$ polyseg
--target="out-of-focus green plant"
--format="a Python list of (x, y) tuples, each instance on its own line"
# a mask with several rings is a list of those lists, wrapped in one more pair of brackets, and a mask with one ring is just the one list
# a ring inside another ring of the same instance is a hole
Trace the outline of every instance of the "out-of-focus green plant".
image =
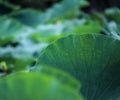
[[(62, 99), (69, 100), (84, 100), (82, 95), (79, 94), (79, 88), (77, 85), (78, 88), (76, 88), (71, 85), (68, 85), (71, 84), (76, 84), (76, 81), (79, 86), (78, 82), (68, 75), (62, 72), (60, 73), (59, 71), (55, 71), (56, 74), (52, 75), (46, 72), (50, 72), (54, 70), (49, 71), (48, 69), (47, 71), (43, 70), (45, 71), (40, 73), (36, 72), (22, 72), (16, 73), (9, 75), (6, 77), (1, 79), (0, 82), (0, 89), (4, 90), (0, 92), (0, 99), (3, 100), (14, 100), (12, 99), (19, 100), (27, 100), (25, 99), (34, 100), (32, 99), (38, 100), (42, 99), (43, 100), (64, 100)], [(57, 79), (56, 75), (58, 75), (59, 79)], [(69, 80), (69, 84), (68, 84), (68, 82)]]
[(13, 4), (11, 4), (9, 0), (0, 0), (0, 77), (1, 75), (0, 84), (0, 100), (27, 100), (25, 99), (34, 100), (32, 99), (39, 100), (85, 100), (105, 100), (117, 100), (120, 95), (120, 58), (120, 40), (119, 42), (120, 36), (119, 30), (120, 26), (120, 11), (118, 8), (114, 8), (108, 9), (101, 13), (100, 12), (96, 12), (89, 14), (84, 12), (81, 8), (88, 7), (90, 3), (86, 0), (63, 0), (49, 8), (44, 11), (40, 10), (36, 10), (32, 8), (22, 8)]

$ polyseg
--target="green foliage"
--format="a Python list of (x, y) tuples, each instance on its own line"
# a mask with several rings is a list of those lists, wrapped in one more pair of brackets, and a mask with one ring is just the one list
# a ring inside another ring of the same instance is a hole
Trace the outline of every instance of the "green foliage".
[(33, 58), (32, 54), (28, 53), (30, 52), (22, 51), (25, 49), (22, 50), (19, 48), (16, 49), (12, 47), (9, 47), (5, 48), (0, 48), (0, 52), (1, 50), (0, 55), (0, 62), (6, 62), (8, 69), (9, 70), (15, 71), (18, 70), (24, 70), (34, 62), (34, 58)]
[(11, 14), (10, 16), (11, 16), (19, 21), (24, 24), (30, 26), (35, 26), (39, 24), (41, 24), (45, 22), (44, 19), (44, 18), (43, 14), (39, 11), (38, 11), (31, 9), (24, 9), (26, 10), (21, 10)]
[[(84, 12), (85, 11), (81, 9), (89, 6), (89, 2), (85, 0), (62, 0), (44, 11), (40, 10), (36, 10), (32, 8), (21, 8), (20, 5), (15, 5), (10, 3), (10, 0), (0, 0), (0, 78), (0, 100), (65, 100), (119, 100), (120, 94), (120, 52), (120, 9), (114, 8), (107, 9), (102, 13), (98, 12), (94, 12), (89, 14)], [(37, 3), (38, 1), (34, 2)]]
[(39, 65), (35, 68), (31, 69), (31, 72), (42, 73), (42, 74), (46, 74), (50, 76), (54, 77), (60, 81), (64, 84), (68, 85), (75, 90), (78, 91), (80, 90), (80, 82), (77, 80), (73, 78), (75, 77), (73, 77), (61, 70), (58, 70), (49, 66), (50, 67), (46, 66), (41, 66)]
[(98, 100), (114, 99), (116, 95), (120, 95), (120, 89), (119, 91), (120, 85), (120, 79), (119, 81), (120, 76), (119, 71), (120, 73), (120, 52), (119, 54), (120, 48), (120, 41), (107, 37), (103, 35), (73, 35), (59, 40), (47, 47), (43, 52), (38, 61), (40, 65), (41, 64), (46, 65), (53, 66), (56, 68), (58, 68), (68, 72), (79, 80), (82, 84), (82, 92), (86, 99), (93, 100), (100, 99)]
[(79, 11), (79, 6), (80, 8), (88, 6), (90, 4), (85, 0), (72, 0), (70, 3), (69, 0), (63, 0), (61, 3), (57, 4), (56, 4), (52, 7), (47, 10), (43, 13), (42, 12), (28, 9), (22, 10), (18, 12), (12, 13), (11, 16), (23, 23), (27, 25), (33, 26), (44, 23), (53, 22), (57, 21), (58, 20), (71, 19), (79, 15), (79, 14), (82, 15), (82, 11)]
[(107, 25), (108, 33), (115, 38), (119, 39), (120, 41), (120, 32), (119, 27), (120, 29), (120, 24), (118, 24), (115, 22), (109, 22)]
[(14, 74), (0, 80), (0, 89), (4, 91), (1, 91), (0, 94), (0, 99), (3, 100), (29, 100), (27, 99), (32, 100), (63, 100), (63, 99), (68, 100), (83, 100), (83, 98), (79, 96), (78, 91), (73, 90), (72, 88), (64, 84), (63, 84), (57, 79), (53, 77), (49, 76), (45, 74), (31, 73), (17, 73), (19, 74)]
[(98, 33), (102, 32), (102, 27), (99, 23), (94, 21), (95, 22), (91, 22), (87, 24), (79, 26), (77, 26), (74, 28), (74, 32), (79, 33), (77, 34), (81, 33), (79, 34), (85, 34)]
[(26, 26), (25, 26), (22, 24), (13, 19), (11, 19), (4, 17), (0, 17), (0, 27), (1, 25), (0, 34), (0, 42), (1, 40), (0, 45), (4, 45), (9, 43), (12, 42), (17, 42), (21, 40), (22, 38), (26, 38), (24, 36), (28, 34), (28, 32), (32, 29), (30, 29)]
[(120, 23), (120, 9), (116, 8), (110, 8), (112, 9), (107, 9), (105, 12), (105, 14), (109, 20), (112, 20), (117, 22)]
[(67, 0), (63, 0), (60, 4), (55, 4), (52, 8), (48, 9), (45, 13), (45, 16), (47, 16), (46, 20), (52, 22), (50, 21), (62, 20), (66, 19), (70, 19), (74, 18), (74, 17), (79, 15), (80, 11), (79, 13), (79, 8), (81, 8), (89, 5), (89, 3), (85, 0), (70, 0), (72, 1)]

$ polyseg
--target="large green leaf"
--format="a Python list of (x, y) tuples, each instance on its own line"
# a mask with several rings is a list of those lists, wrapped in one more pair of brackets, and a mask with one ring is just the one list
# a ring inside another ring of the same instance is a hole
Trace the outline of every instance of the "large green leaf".
[(116, 100), (117, 97), (120, 96), (120, 49), (120, 41), (117, 40), (103, 35), (93, 35), (87, 34), (89, 35), (75, 35), (66, 37), (59, 40), (49, 46), (44, 50), (43, 49), (43, 53), (40, 57), (38, 61), (39, 64), (54, 66), (55, 67), (63, 70), (68, 72), (72, 75), (78, 79), (79, 79), (82, 84), (82, 92), (84, 96), (85, 96), (87, 100), (108, 100), (113, 99), (111, 100)]
[(0, 80), (0, 88), (2, 91), (0, 93), (0, 100), (83, 100), (83, 98), (79, 96), (78, 91), (74, 90), (69, 86), (66, 85), (62, 83), (57, 79), (53, 77), (49, 76), (45, 74), (31, 73), (17, 73), (19, 74), (14, 74), (5, 78)]

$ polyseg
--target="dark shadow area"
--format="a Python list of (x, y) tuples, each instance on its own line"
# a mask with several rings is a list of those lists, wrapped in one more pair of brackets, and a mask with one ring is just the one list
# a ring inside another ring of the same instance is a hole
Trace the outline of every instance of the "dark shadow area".
[(19, 5), (23, 8), (27, 8), (28, 7), (37, 9), (44, 10), (47, 8), (51, 7), (53, 4), (58, 2), (62, 0), (19, 0), (21, 1), (17, 0), (9, 0), (10, 3), (11, 1), (11, 3)]

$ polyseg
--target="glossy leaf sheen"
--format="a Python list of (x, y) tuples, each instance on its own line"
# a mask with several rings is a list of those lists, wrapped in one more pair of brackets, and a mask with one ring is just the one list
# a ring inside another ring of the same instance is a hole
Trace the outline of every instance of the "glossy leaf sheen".
[(38, 63), (41, 64), (53, 66), (57, 68), (61, 69), (68, 72), (72, 75), (78, 79), (79, 79), (82, 84), (82, 92), (86, 98), (88, 100), (108, 100), (113, 99), (111, 100), (116, 100), (117, 97), (120, 96), (120, 41), (113, 39), (103, 35), (93, 35), (87, 34), (89, 35), (75, 35), (60, 39), (46, 48), (43, 52), (43, 53), (40, 57)]

